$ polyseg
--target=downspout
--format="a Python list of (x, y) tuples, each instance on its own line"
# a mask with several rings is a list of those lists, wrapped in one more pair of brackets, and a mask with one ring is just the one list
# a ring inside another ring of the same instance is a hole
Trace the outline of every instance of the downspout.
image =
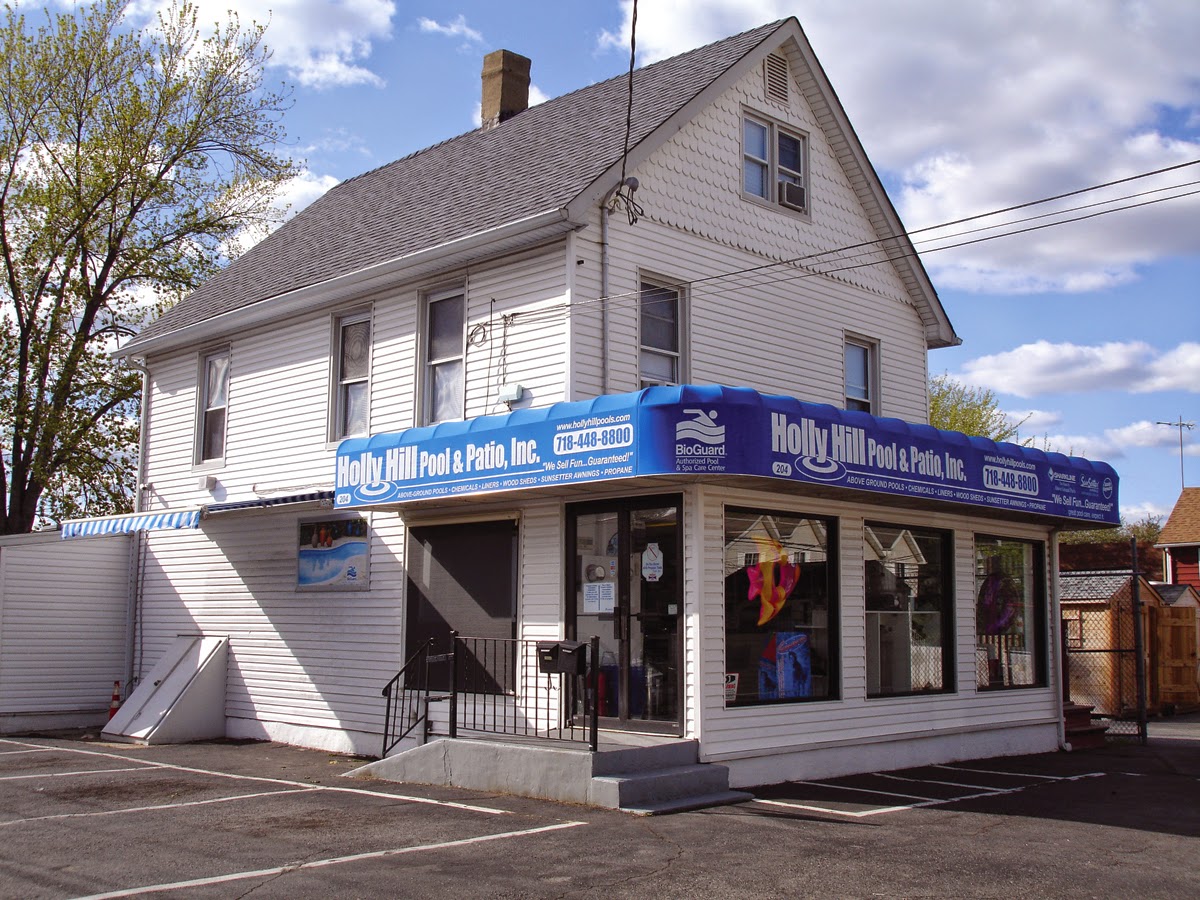
[[(136, 628), (138, 613), (141, 605), (143, 584), (142, 569), (144, 554), (143, 535), (140, 531), (135, 533), (130, 556), (130, 601), (127, 605), (125, 660), (125, 691), (123, 699), (127, 698), (134, 684), (135, 675), (134, 668), (136, 644)], [(148, 442), (147, 428), (150, 399), (150, 372), (147, 366), (131, 357), (125, 357), (124, 362), (142, 374), (141, 402), (139, 406), (139, 446), (135, 484), (134, 512), (143, 512), (143, 503), (145, 464)]]
[(1060, 596), (1059, 559), (1059, 527), (1053, 527), (1050, 532), (1049, 549), (1050, 587), (1051, 600), (1050, 609), (1052, 619), (1048, 642), (1055, 648), (1053, 657), (1058, 659), (1057, 676), (1055, 686), (1055, 705), (1057, 713), (1058, 744), (1060, 749), (1066, 752), (1071, 752), (1073, 748), (1066, 738), (1065, 721), (1065, 703), (1064, 692), (1067, 678), (1066, 669), (1068, 661), (1065, 655), (1065, 647), (1062, 634), (1062, 626)]

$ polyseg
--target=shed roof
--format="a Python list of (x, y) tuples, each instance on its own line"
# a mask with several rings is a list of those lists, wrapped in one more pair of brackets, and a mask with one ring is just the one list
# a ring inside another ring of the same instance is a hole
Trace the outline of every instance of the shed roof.
[[(164, 346), (163, 337), (270, 300), (431, 250), (559, 212), (565, 222), (580, 199), (597, 200), (611, 185), (605, 177), (623, 158), (629, 85), (626, 74), (534, 106), (490, 129), (477, 129), (340, 183), (157, 319), (121, 349), (120, 355), (138, 355)], [(774, 22), (635, 71), (629, 144), (639, 156), (669, 137), (691, 105), (724, 77), (739, 76), (745, 67), (791, 38), (815, 76), (826, 112), (825, 128), (837, 130), (841, 162), (861, 178), (852, 178), (881, 238), (895, 238), (912, 249), (884, 189), (863, 151), (795, 18)], [(901, 253), (895, 263), (922, 315), (931, 346), (944, 346), (958, 341), (918, 257)]]
[(1200, 544), (1200, 487), (1185, 487), (1159, 536), (1156, 546)]

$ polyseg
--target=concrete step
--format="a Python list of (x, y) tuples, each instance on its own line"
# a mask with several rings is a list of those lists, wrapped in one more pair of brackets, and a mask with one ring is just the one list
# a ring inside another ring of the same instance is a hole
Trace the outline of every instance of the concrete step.
[(724, 766), (694, 763), (687, 765), (592, 777), (588, 798), (596, 806), (625, 809), (663, 801), (675, 801), (729, 791), (728, 770)]
[(603, 776), (641, 772), (696, 764), (698, 760), (699, 746), (696, 740), (672, 740), (661, 743), (639, 746), (608, 748), (603, 745), (592, 757), (592, 776)]
[(723, 805), (733, 805), (754, 799), (754, 795), (746, 792), (730, 790), (720, 792), (692, 796), (670, 800), (662, 800), (622, 807), (622, 811), (637, 815), (646, 816), (661, 815), (698, 810)]

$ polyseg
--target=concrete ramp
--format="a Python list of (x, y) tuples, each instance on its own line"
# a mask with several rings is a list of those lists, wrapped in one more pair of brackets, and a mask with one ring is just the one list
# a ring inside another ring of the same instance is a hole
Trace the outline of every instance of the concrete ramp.
[(180, 635), (125, 702), (102, 732), (104, 739), (150, 744), (161, 743), (179, 743), (223, 737), (225, 733), (225, 703), (228, 636)]

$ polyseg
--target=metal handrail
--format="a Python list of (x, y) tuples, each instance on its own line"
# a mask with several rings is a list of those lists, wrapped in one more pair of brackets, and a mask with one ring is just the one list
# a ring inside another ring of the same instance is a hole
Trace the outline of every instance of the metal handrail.
[[(399, 671), (381, 691), (386, 700), (384, 724), (382, 757), (411, 733), (418, 725), (425, 724), (428, 732), (428, 705), (429, 699), (428, 676), (429, 657), (434, 641), (431, 639), (418, 648)], [(393, 734), (393, 729), (402, 716), (411, 720), (399, 733)]]

